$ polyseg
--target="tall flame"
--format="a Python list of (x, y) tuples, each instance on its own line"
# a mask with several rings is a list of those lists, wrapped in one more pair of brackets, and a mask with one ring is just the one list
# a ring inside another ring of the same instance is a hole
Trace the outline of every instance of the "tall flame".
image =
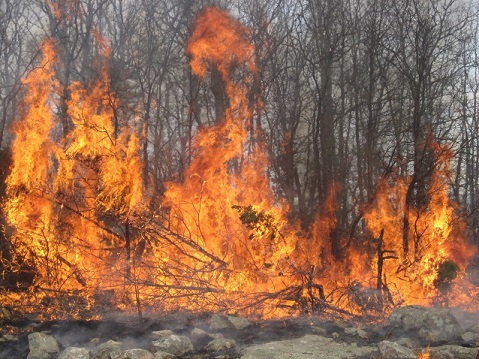
[(115, 218), (119, 225), (125, 225), (131, 215), (141, 211), (144, 195), (139, 139), (134, 130), (124, 125), (115, 132), (115, 109), (118, 102), (108, 84), (106, 60), (101, 65), (102, 77), (94, 83), (87, 87), (77, 82), (70, 85), (71, 98), (68, 102), (68, 114), (75, 128), (63, 139), (55, 141), (60, 123), (55, 107), (59, 88), (54, 69), (56, 56), (54, 42), (47, 40), (42, 47), (43, 59), (41, 65), (30, 73), (24, 81), (26, 87), (25, 106), (22, 118), (17, 121), (14, 129), (15, 139), (12, 145), (13, 165), (7, 181), (8, 198), (5, 204), (7, 218), (18, 229), (12, 240), (21, 257), (37, 270), (35, 287), (54, 293), (82, 289), (86, 297), (94, 293), (95, 289), (119, 284), (111, 275), (111, 270), (122, 263), (119, 256), (112, 251), (113, 246), (121, 245), (121, 235), (106, 222), (109, 216)]
[[(377, 312), (400, 304), (456, 304), (473, 303), (478, 291), (468, 282), (465, 269), (474, 252), (463, 242), (464, 224), (458, 216), (457, 206), (448, 196), (449, 165), (453, 153), (447, 146), (431, 145), (438, 163), (431, 181), (427, 208), (405, 208), (407, 189), (411, 179), (393, 172), (379, 181), (376, 199), (367, 209), (361, 239), (341, 238), (336, 226), (335, 185), (308, 232), (288, 217), (289, 206), (274, 196), (267, 173), (268, 159), (260, 139), (260, 130), (249, 128), (256, 105), (249, 94), (257, 70), (253, 45), (248, 40), (249, 30), (223, 10), (208, 8), (198, 16), (187, 48), (193, 73), (207, 82), (210, 71), (219, 72), (229, 101), (224, 115), (213, 126), (199, 128), (192, 149), (192, 159), (181, 183), (169, 183), (162, 202), (146, 207), (151, 199), (146, 188), (136, 119), (120, 118), (116, 111), (121, 102), (109, 86), (108, 69), (109, 50), (99, 35), (97, 41), (102, 47), (102, 58), (99, 62), (99, 79), (89, 84), (75, 82), (68, 88), (67, 115), (73, 129), (63, 138), (58, 133), (60, 119), (54, 108), (61, 92), (55, 77), (55, 43), (46, 40), (42, 47), (43, 62), (25, 78), (25, 109), (14, 126), (13, 165), (7, 183), (8, 198), (5, 204), (6, 217), (18, 229), (11, 241), (19, 256), (37, 270), (35, 288), (48, 293), (76, 293), (88, 308), (98, 291), (114, 290), (118, 307), (161, 303), (163, 308), (219, 309), (228, 308), (270, 316), (281, 316), (300, 311), (336, 309), (346, 313)], [(412, 250), (404, 254), (402, 237), (405, 214), (409, 220)], [(441, 292), (441, 281), (456, 276), (456, 264), (460, 273), (453, 283), (459, 290)], [(440, 278), (439, 273), (446, 263), (451, 265), (449, 277)], [(342, 248), (342, 258), (333, 257), (333, 244)]]

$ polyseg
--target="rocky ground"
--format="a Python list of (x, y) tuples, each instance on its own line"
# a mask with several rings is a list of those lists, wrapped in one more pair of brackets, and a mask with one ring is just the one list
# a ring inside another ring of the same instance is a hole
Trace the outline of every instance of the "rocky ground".
[(325, 320), (319, 316), (294, 318), (278, 321), (251, 322), (247, 319), (235, 316), (182, 313), (170, 314), (155, 318), (151, 316), (140, 324), (134, 318), (118, 317), (95, 321), (64, 321), (44, 323), (5, 323), (0, 330), (0, 359), (139, 359), (182, 358), (201, 359), (205, 358), (284, 359), (310, 358), (333, 359), (353, 358), (360, 359), (416, 359), (422, 352), (429, 351), (431, 359), (479, 359), (479, 315), (452, 309), (409, 306), (396, 309), (387, 320), (373, 324), (343, 319)]

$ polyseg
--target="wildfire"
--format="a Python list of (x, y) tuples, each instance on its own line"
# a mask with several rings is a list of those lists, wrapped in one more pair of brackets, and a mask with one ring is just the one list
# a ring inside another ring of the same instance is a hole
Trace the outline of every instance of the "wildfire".
[[(336, 206), (333, 186), (328, 200), (307, 232), (288, 218), (289, 207), (274, 196), (267, 173), (268, 161), (260, 139), (260, 128), (250, 128), (256, 105), (248, 94), (256, 71), (254, 46), (248, 41), (249, 30), (224, 11), (209, 7), (199, 15), (187, 47), (193, 73), (207, 82), (212, 71), (219, 71), (229, 101), (224, 116), (213, 125), (199, 129), (193, 145), (192, 159), (181, 183), (169, 183), (161, 203), (154, 203), (147, 189), (148, 178), (143, 178), (142, 141), (134, 119), (118, 119), (119, 100), (109, 85), (107, 47), (103, 46), (98, 79), (88, 84), (76, 82), (69, 87), (68, 116), (72, 130), (61, 136), (59, 115), (56, 111), (60, 90), (55, 74), (56, 54), (54, 41), (46, 41), (42, 46), (43, 62), (25, 78), (24, 111), (14, 126), (13, 163), (7, 182), (8, 198), (4, 206), (7, 217), (17, 231), (11, 240), (18, 266), (26, 263), (37, 271), (31, 291), (33, 305), (52, 296), (58, 303), (66, 292), (70, 302), (73, 295), (88, 310), (99, 294), (112, 293), (114, 305), (123, 308), (157, 305), (163, 309), (188, 308), (195, 310), (217, 310), (221, 308), (276, 317), (297, 313), (333, 309), (352, 314), (380, 312), (401, 304), (471, 304), (477, 290), (466, 280), (465, 269), (474, 252), (461, 240), (466, 226), (457, 215), (457, 206), (448, 196), (449, 163), (453, 154), (449, 148), (436, 144), (432, 146), (438, 162), (430, 187), (429, 203), (426, 209), (405, 209), (409, 178), (392, 173), (379, 181), (376, 199), (365, 212), (364, 242), (350, 240), (342, 258), (332, 256)], [(404, 214), (409, 219), (412, 251), (405, 252), (403, 244)], [(6, 297), (16, 301), (15, 294), (7, 293)]]

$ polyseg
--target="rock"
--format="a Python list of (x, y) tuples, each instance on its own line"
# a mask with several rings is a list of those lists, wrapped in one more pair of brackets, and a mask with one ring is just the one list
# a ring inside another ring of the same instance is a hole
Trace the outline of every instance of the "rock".
[(460, 335), (464, 333), (464, 330), (459, 323), (456, 318), (450, 310), (446, 308), (428, 308), (420, 306), (406, 306), (395, 309), (389, 318), (392, 325), (396, 328), (404, 332), (411, 332), (419, 338), (431, 345), (439, 345), (445, 343), (450, 343), (459, 340)]
[(368, 338), (368, 334), (362, 329), (354, 327), (347, 327), (349, 328), (345, 328), (344, 331), (345, 334), (361, 338), (362, 339), (366, 339)]
[(408, 348), (402, 346), (397, 343), (384, 340), (378, 344), (378, 347), (382, 358), (387, 359), (414, 359), (417, 357), (412, 350)]
[(210, 324), (210, 329), (214, 330), (229, 329), (236, 329), (240, 330), (248, 327), (252, 325), (252, 324), (248, 319), (240, 317), (223, 315), (221, 314), (216, 314), (212, 316)]
[(110, 354), (111, 359), (153, 359), (155, 358), (153, 354), (148, 351), (144, 349), (128, 349), (130, 350), (126, 350), (115, 353)]
[(157, 351), (154, 356), (154, 359), (175, 359), (178, 358), (174, 355), (173, 354), (162, 351)]
[(235, 316), (227, 316), (227, 318), (232, 324), (234, 328), (239, 330), (244, 329), (252, 325), (252, 323), (247, 319), (243, 317)]
[(6, 307), (0, 306), (0, 320), (3, 320), (10, 321), (14, 319), (14, 317), (12, 313), (11, 309), (10, 309)]
[(10, 334), (6, 334), (2, 336), (1, 340), (4, 341), (16, 342), (18, 341), (18, 337), (14, 335)]
[(94, 348), (90, 350), (91, 358), (92, 359), (111, 359), (111, 354), (115, 354), (121, 350), (122, 343), (111, 340), (101, 344)]
[(211, 351), (217, 351), (228, 350), (236, 347), (236, 343), (235, 340), (231, 339), (223, 338), (218, 338), (220, 339), (215, 339), (208, 343), (205, 347), (206, 350)]
[(167, 337), (171, 335), (176, 334), (171, 330), (161, 330), (159, 331), (154, 331), (150, 334), (150, 338), (154, 340), (156, 340), (162, 338)]
[(211, 335), (207, 332), (199, 328), (195, 328), (191, 330), (190, 334), (192, 338), (202, 339), (205, 338), (211, 338)]
[(444, 346), (434, 347), (430, 348), (430, 359), (476, 359), (478, 356), (479, 348), (469, 348), (463, 347), (456, 345), (442, 345)]
[(479, 334), (472, 332), (467, 332), (463, 334), (462, 333), (461, 338), (464, 344), (472, 346), (476, 346), (476, 345), (479, 341)]
[(411, 349), (416, 347), (411, 339), (406, 337), (404, 337), (397, 340), (396, 339), (396, 343), (404, 347)]
[(242, 359), (298, 359), (311, 358), (334, 359), (349, 359), (357, 356), (372, 357), (373, 353), (377, 353), (377, 349), (373, 347), (360, 347), (351, 345), (344, 343), (336, 343), (333, 339), (324, 337), (317, 335), (309, 334), (302, 337), (294, 339), (278, 341), (262, 344), (257, 344), (243, 349), (243, 354)]
[(90, 351), (88, 348), (72, 347), (68, 347), (62, 352), (58, 358), (59, 359), (90, 359)]
[(326, 336), (328, 335), (328, 331), (324, 328), (316, 326), (311, 327), (312, 334), (317, 334), (322, 336)]
[(171, 335), (160, 339), (151, 343), (151, 346), (154, 352), (163, 351), (179, 356), (183, 355), (188, 352), (193, 350), (193, 346), (192, 343), (188, 337), (173, 334)]
[(36, 332), (28, 335), (29, 349), (30, 351), (26, 359), (47, 359), (57, 355), (60, 352), (58, 343), (55, 337), (40, 332)]

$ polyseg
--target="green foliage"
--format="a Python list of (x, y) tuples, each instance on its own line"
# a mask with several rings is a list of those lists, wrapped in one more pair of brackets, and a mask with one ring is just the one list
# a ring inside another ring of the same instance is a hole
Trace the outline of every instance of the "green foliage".
[(254, 233), (250, 234), (249, 238), (252, 239), (257, 236), (262, 236), (269, 233), (270, 239), (275, 239), (278, 234), (278, 229), (274, 221), (274, 216), (263, 211), (258, 211), (254, 209), (252, 205), (247, 206), (233, 205), (232, 208), (236, 210), (240, 213), (240, 219), (243, 224)]
[(437, 272), (437, 276), (434, 282), (434, 284), (439, 291), (443, 294), (447, 294), (451, 288), (453, 280), (457, 277), (459, 271), (459, 267), (454, 261), (450, 260), (444, 260), (439, 266)]

